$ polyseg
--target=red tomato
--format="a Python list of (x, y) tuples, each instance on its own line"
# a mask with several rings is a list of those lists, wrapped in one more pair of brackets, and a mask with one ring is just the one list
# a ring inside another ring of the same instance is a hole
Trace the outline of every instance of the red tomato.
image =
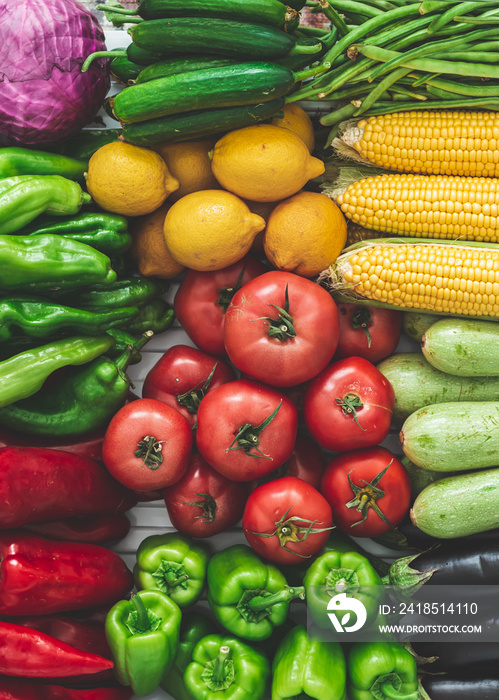
[(259, 276), (248, 283), (234, 295), (226, 314), (224, 336), (227, 353), (232, 363), (240, 370), (253, 378), (273, 386), (290, 387), (307, 381), (316, 376), (330, 361), (336, 349), (339, 333), (339, 315), (337, 307), (330, 294), (315, 282), (295, 274), (282, 271), (272, 271)]
[(163, 490), (164, 501), (172, 524), (178, 531), (193, 537), (209, 537), (224, 531), (236, 525), (242, 516), (246, 499), (246, 492), (245, 485), (228, 479), (212, 468), (199, 454), (195, 453), (191, 458), (186, 472), (182, 478), (173, 485)]
[(261, 485), (250, 494), (246, 503), (242, 523), (244, 533), (251, 547), (261, 556), (278, 564), (295, 564), (316, 554), (325, 546), (333, 525), (331, 507), (322, 494), (311, 485), (296, 477), (288, 476)]
[(376, 445), (387, 437), (390, 427), (395, 398), (393, 387), (380, 371), (369, 361), (359, 357), (351, 357), (331, 364), (311, 382), (305, 395), (304, 404), (305, 423), (311, 435), (325, 449), (341, 452)]
[(239, 261), (225, 268), (215, 271), (203, 271), (187, 270), (178, 289), (174, 299), (174, 309), (176, 317), (191, 340), (203, 351), (220, 356), (225, 356), (226, 352), (223, 337), (226, 310), (233, 296), (239, 288), (255, 277), (267, 271), (268, 267), (250, 254)]
[(411, 485), (409, 476), (400, 460), (390, 451), (382, 446), (377, 446), (337, 455), (327, 464), (321, 483), (320, 490), (331, 506), (335, 523), (340, 530), (356, 537), (376, 537), (396, 527), (408, 512), (411, 501)]
[(192, 430), (186, 419), (177, 411), (161, 401), (143, 398), (122, 407), (112, 418), (105, 433), (102, 452), (105, 467), (116, 479), (129, 488), (139, 491), (145, 491), (163, 488), (177, 482), (186, 471), (193, 444)]
[(225, 476), (235, 481), (248, 481), (259, 478), (277, 469), (292, 455), (297, 431), (297, 409), (291, 400), (283, 393), (271, 387), (246, 379), (240, 379), (222, 385), (208, 393), (201, 402), (198, 411), (198, 422), (196, 436), (196, 441), (199, 452), (211, 466)]
[(147, 374), (144, 382), (142, 394), (143, 398), (153, 398), (164, 402), (179, 411), (188, 421), (191, 427), (195, 426), (197, 418), (197, 410), (202, 397), (214, 388), (226, 382), (235, 380), (236, 376), (233, 370), (227, 362), (219, 358), (186, 345), (179, 344), (169, 348)]
[(402, 328), (402, 312), (397, 310), (352, 303), (338, 303), (340, 326), (339, 341), (333, 360), (337, 360), (352, 356), (362, 357), (375, 364), (393, 354), (399, 342)]

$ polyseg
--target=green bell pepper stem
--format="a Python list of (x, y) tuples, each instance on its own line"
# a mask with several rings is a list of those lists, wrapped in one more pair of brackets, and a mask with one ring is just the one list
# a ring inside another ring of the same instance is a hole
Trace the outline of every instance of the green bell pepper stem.
[(272, 666), (272, 700), (288, 700), (300, 698), (313, 698), (317, 700), (346, 700), (346, 666), (343, 652), (339, 642), (325, 641), (316, 633), (309, 634), (303, 625), (296, 625), (283, 639), (276, 652)]
[(57, 175), (71, 179), (83, 181), (88, 165), (88, 160), (81, 160), (54, 153), (19, 147), (5, 147), (0, 150), (0, 178), (26, 174), (31, 175)]
[(139, 313), (130, 323), (122, 325), (129, 333), (141, 333), (150, 330), (157, 334), (164, 332), (171, 327), (175, 319), (174, 311), (168, 303), (164, 299), (156, 298), (139, 308)]
[(347, 664), (348, 678), (348, 694), (349, 700), (369, 700), (373, 697), (377, 700), (418, 700), (417, 664), (415, 658), (399, 642), (372, 642), (368, 643), (355, 643), (350, 647)]
[(263, 700), (267, 697), (270, 675), (269, 662), (261, 652), (237, 638), (212, 634), (201, 639), (193, 649), (191, 662), (185, 670), (184, 679), (185, 685), (194, 700), (217, 700), (222, 697), (226, 700)]
[[(160, 296), (166, 292), (169, 285), (167, 281), (137, 276), (130, 276), (117, 280), (108, 285), (96, 284), (71, 294), (72, 303), (80, 308), (90, 308), (115, 306), (119, 307), (126, 306), (142, 306), (155, 298)], [(59, 291), (56, 295), (52, 293), (52, 297), (60, 298), (66, 296)]]
[(47, 234), (34, 237), (24, 236), (0, 235), (0, 292), (19, 292), (34, 293), (65, 289), (73, 290), (82, 287), (95, 284), (110, 284), (116, 281), (116, 272), (111, 269), (110, 259), (104, 254), (85, 244), (52, 234)]
[(265, 562), (247, 545), (234, 545), (216, 553), (211, 557), (207, 571), (207, 596), (210, 607), (215, 617), (225, 629), (243, 639), (259, 641), (269, 638), (275, 627), (282, 625), (287, 619), (291, 599), (303, 596), (303, 587), (289, 588), (283, 574), (272, 564)]
[(82, 190), (81, 186), (76, 182), (58, 175), (41, 175), (39, 176), (28, 176), (28, 180), (23, 180), (0, 192), (0, 235), (13, 233), (29, 223), (42, 213), (65, 214), (77, 214), (82, 205), (91, 202), (91, 196)]
[[(126, 402), (131, 383), (126, 371), (135, 353), (139, 351), (152, 336), (151, 332), (138, 339), (133, 346), (127, 346), (121, 355), (113, 361), (105, 356), (97, 357), (79, 370), (68, 371), (48, 388), (43, 389), (33, 396), (0, 409), (0, 424), (5, 427), (31, 435), (58, 437), (65, 436), (80, 436), (106, 426), (117, 411)], [(101, 354), (114, 344), (114, 340), (110, 334), (104, 334)], [(84, 338), (87, 346), (92, 339)], [(26, 370), (20, 381), (25, 382)]]
[(142, 697), (155, 691), (172, 666), (179, 644), (179, 631), (181, 620), (181, 611), (170, 598), (159, 591), (142, 591), (135, 594), (132, 599), (119, 601), (110, 610), (106, 618), (105, 627), (106, 637), (115, 662), (115, 675), (120, 684), (130, 686), (135, 695)]
[(76, 336), (50, 343), (16, 355), (0, 363), (0, 407), (4, 407), (38, 392), (49, 375), (58, 369), (70, 365), (79, 365), (87, 363), (104, 353), (113, 346), (114, 341), (107, 333), (96, 337)]
[(206, 580), (206, 570), (209, 558), (207, 549), (201, 544), (197, 544), (189, 536), (176, 532), (147, 536), (139, 545), (136, 555), (136, 561), (133, 571), (135, 584), (138, 589), (158, 589), (172, 598), (177, 604), (182, 609), (195, 603), (201, 596)]

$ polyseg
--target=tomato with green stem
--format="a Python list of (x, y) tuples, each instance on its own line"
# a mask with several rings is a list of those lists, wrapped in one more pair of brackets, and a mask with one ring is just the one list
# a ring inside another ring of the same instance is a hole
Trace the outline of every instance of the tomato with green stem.
[(334, 526), (331, 507), (326, 499), (318, 490), (298, 477), (287, 476), (263, 484), (253, 491), (247, 499), (242, 521), (243, 530), (248, 543), (260, 556), (277, 564), (296, 564), (308, 559), (319, 552), (326, 544), (331, 530)]
[(344, 303), (338, 303), (340, 329), (338, 345), (333, 360), (338, 360), (353, 356), (362, 357), (375, 364), (394, 353), (400, 339), (402, 327), (402, 312), (397, 310), (371, 306), (366, 304)]

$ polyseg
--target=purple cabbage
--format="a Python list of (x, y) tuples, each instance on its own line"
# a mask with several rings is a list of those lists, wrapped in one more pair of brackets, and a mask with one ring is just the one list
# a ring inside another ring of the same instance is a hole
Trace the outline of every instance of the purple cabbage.
[(0, 0), (0, 141), (5, 145), (35, 146), (57, 142), (69, 137), (91, 122), (101, 107), (110, 85), (108, 59), (96, 59), (85, 74), (80, 71), (84, 59), (92, 52), (105, 50), (104, 32), (95, 16), (76, 0)]

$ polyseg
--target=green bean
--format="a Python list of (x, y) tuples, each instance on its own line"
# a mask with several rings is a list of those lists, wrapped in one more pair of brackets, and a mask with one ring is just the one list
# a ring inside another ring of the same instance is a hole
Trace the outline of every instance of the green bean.
[(373, 106), (373, 105), (395, 82), (409, 73), (411, 69), (400, 68), (397, 70), (393, 71), (375, 86), (373, 89), (363, 101), (359, 109), (355, 112), (354, 116), (358, 116), (363, 114)]
[(364, 0), (364, 2), (385, 12), (391, 10), (396, 9), (397, 6), (389, 0)]
[(391, 93), (394, 93), (423, 102), (427, 100), (428, 96), (424, 94), (410, 90), (399, 85), (393, 85), (390, 90)]
[(489, 97), (499, 96), (499, 84), (495, 85), (482, 85), (471, 85), (461, 82), (458, 83), (435, 76), (430, 80), (428, 82), (428, 86), (438, 88), (456, 94), (478, 97)]
[(474, 25), (482, 24), (487, 25), (495, 24), (499, 24), (499, 17), (486, 17), (480, 16), (476, 17), (472, 16), (460, 16), (454, 18), (454, 21), (461, 23), (476, 24)]
[(427, 26), (431, 21), (431, 17), (422, 17), (417, 19), (411, 20), (395, 27), (386, 29), (381, 32), (366, 37), (363, 43), (382, 46), (388, 42), (396, 40), (412, 34), (421, 28), (421, 29)]
[(440, 74), (432, 73), (425, 73), (420, 76), (416, 76), (416, 78), (413, 83), (412, 82), (413, 87), (418, 87), (425, 84), (430, 80), (436, 78)]
[(419, 10), (421, 14), (428, 14), (442, 9), (443, 7), (452, 5), (458, 3), (462, 2), (462, 0), (449, 0), (446, 2), (439, 0), (423, 0), (420, 4)]
[(444, 52), (433, 55), (433, 58), (440, 60), (440, 59), (447, 60), (468, 62), (475, 63), (475, 62), (484, 63), (497, 64), (498, 60), (498, 55), (497, 50), (492, 52), (466, 51), (455, 53), (457, 52), (449, 52), (451, 53)]
[(396, 107), (393, 103), (378, 103), (365, 114), (364, 117), (391, 113), (397, 111), (411, 111), (435, 109), (451, 109), (470, 108), (477, 109), (484, 108), (493, 111), (499, 111), (499, 99), (488, 98), (481, 100), (475, 98), (467, 100), (437, 100), (426, 103), (424, 107), (420, 104), (413, 101), (404, 103), (396, 103)]
[(491, 4), (495, 4), (496, 0), (482, 0), (478, 2), (473, 1), (460, 3), (457, 5), (452, 7), (433, 19), (428, 29), (429, 35), (441, 29), (458, 15), (468, 12), (472, 12), (477, 9), (483, 8), (484, 5)]
[(324, 15), (333, 25), (338, 31), (341, 36), (344, 36), (350, 32), (349, 28), (344, 20), (335, 8), (331, 6), (328, 0), (321, 0), (320, 5), (321, 10)]

